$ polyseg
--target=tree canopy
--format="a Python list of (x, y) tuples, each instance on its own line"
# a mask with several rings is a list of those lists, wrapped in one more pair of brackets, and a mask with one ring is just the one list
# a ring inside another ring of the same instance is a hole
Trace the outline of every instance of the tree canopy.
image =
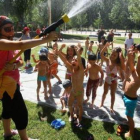
[[(140, 0), (114, 0), (116, 1), (110, 0), (101, 0), (96, 2), (83, 12), (76, 15), (75, 17), (71, 18), (71, 21), (67, 24), (67, 28), (75, 28), (80, 29), (92, 27), (94, 28), (98, 28), (101, 24), (107, 29), (113, 28), (124, 29), (137, 29), (139, 28), (140, 16), (140, 10), (139, 12), (140, 7), (139, 2), (140, 4)], [(5, 15), (11, 18), (18, 26), (22, 28), (24, 26), (29, 24), (34, 27), (40, 26), (48, 26), (49, 10), (48, 4), (48, 0), (0, 0), (0, 11), (1, 15)], [(69, 12), (75, 4), (76, 0), (49, 0), (51, 1), (51, 5), (52, 21), (53, 22), (57, 21), (62, 15)], [(77, 1), (81, 2), (84, 0), (79, 0)]]

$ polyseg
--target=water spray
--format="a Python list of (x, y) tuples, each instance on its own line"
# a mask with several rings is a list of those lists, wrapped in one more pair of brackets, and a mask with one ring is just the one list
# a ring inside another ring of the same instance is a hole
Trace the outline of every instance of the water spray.
[(49, 27), (45, 28), (44, 32), (36, 36), (35, 39), (39, 38), (51, 32), (51, 31), (55, 31), (57, 27), (64, 23), (66, 23), (70, 20), (68, 16), (66, 15), (68, 14), (64, 14), (57, 22), (52, 23)]

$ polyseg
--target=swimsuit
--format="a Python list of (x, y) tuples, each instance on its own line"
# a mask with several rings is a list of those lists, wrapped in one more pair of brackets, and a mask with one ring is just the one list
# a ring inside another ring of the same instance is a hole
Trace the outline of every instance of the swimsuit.
[(72, 75), (72, 73), (68, 72), (66, 72), (66, 76), (67, 75), (71, 77)]
[(83, 93), (83, 91), (76, 91), (76, 92), (72, 89), (73, 96), (77, 97), (78, 96), (82, 95)]
[(65, 101), (66, 106), (68, 106), (68, 101), (70, 94), (67, 94), (61, 98)]
[(93, 52), (88, 50), (87, 53), (88, 55), (92, 55), (93, 53)]
[(88, 81), (86, 91), (86, 96), (89, 97), (91, 93), (92, 90), (92, 99), (95, 99), (96, 95), (96, 91), (98, 87), (99, 83), (99, 79), (97, 79), (93, 80), (89, 78)]
[(112, 70), (111, 72), (109, 66), (107, 66), (106, 69), (106, 75), (107, 75), (105, 79), (105, 81), (109, 84), (117, 83), (117, 67), (115, 66)]
[[(100, 51), (99, 53), (98, 51), (97, 58), (100, 59), (101, 59)], [(108, 53), (104, 52), (104, 56), (106, 56), (106, 54)]]
[(122, 97), (126, 108), (125, 112), (126, 116), (128, 116), (132, 118), (133, 118), (134, 114), (134, 111), (136, 107), (137, 103), (137, 98), (132, 98), (124, 94), (123, 97)]
[(47, 79), (46, 75), (44, 76), (39, 76), (39, 74), (37, 80), (40, 81), (47, 81)]
[(58, 71), (57, 69), (58, 67), (58, 63), (56, 62), (52, 62), (50, 66), (50, 70), (49, 73), (53, 75), (56, 75)]

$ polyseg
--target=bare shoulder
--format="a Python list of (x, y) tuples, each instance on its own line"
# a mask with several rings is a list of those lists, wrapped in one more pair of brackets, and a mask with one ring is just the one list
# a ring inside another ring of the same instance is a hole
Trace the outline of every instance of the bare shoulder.
[(102, 70), (102, 67), (100, 65), (96, 64), (96, 67), (98, 70)]

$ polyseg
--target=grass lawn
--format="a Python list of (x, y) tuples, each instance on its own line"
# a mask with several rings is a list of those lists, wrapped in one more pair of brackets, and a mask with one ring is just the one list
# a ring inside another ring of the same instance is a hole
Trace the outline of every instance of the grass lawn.
[[(73, 39), (85, 40), (87, 36), (88, 37), (90, 35), (73, 35), (67, 34), (63, 34), (63, 38), (68, 39), (75, 38)], [(124, 42), (126, 38), (127, 37), (114, 37), (114, 43), (120, 44), (124, 44)], [(133, 38), (135, 43), (138, 44), (140, 44), (140, 39), (138, 38)], [(95, 41), (96, 40), (97, 42), (97, 38), (92, 38), (91, 40)]]
[[(29, 137), (33, 138), (37, 138), (41, 140), (86, 140), (86, 138), (89, 134), (93, 134), (95, 140), (109, 140), (110, 137), (112, 140), (125, 140), (125, 138), (117, 136), (116, 134), (117, 126), (116, 124), (104, 122), (97, 121), (85, 118), (83, 118), (83, 128), (77, 128), (72, 125), (71, 124), (68, 120), (68, 116), (69, 115), (65, 114), (62, 115), (60, 111), (55, 109), (56, 108), (49, 107), (44, 104), (35, 104), (28, 101), (26, 101), (27, 109), (28, 107), (29, 117), (29, 121), (27, 129)], [(56, 130), (51, 127), (50, 125), (53, 120), (59, 118), (60, 118), (66, 122), (66, 126), (60, 130)], [(140, 136), (140, 129), (135, 129), (135, 139), (133, 140), (139, 140)], [(0, 126), (0, 140), (4, 139), (3, 138), (3, 129), (1, 124)], [(38, 114), (40, 114), (47, 119), (43, 121), (40, 120), (40, 115)], [(14, 136), (12, 140), (19, 140), (19, 136), (17, 135), (18, 136)], [(15, 127), (12, 121), (12, 128), (16, 128)], [(0, 111), (1, 109), (1, 103), (0, 105)], [(132, 140), (131, 138), (127, 140)]]

